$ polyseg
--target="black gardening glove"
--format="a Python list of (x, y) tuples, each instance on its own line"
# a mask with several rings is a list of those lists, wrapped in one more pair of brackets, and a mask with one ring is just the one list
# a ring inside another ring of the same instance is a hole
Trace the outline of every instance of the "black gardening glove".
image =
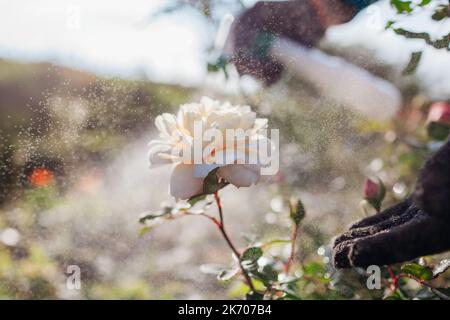
[(260, 1), (251, 8), (243, 12), (236, 20), (232, 27), (233, 61), (240, 74), (249, 74), (269, 84), (275, 82), (279, 77), (283, 68), (281, 64), (259, 52), (261, 47), (265, 47), (261, 43), (261, 34), (268, 34), (286, 37), (304, 46), (312, 47), (320, 40), (329, 26), (350, 20), (356, 13), (354, 9), (342, 1), (330, 0), (295, 0), (291, 1)]
[(407, 261), (421, 256), (439, 253), (450, 249), (450, 139), (432, 158), (427, 161), (420, 174), (415, 192), (410, 198), (375, 215), (364, 219), (352, 225), (348, 231), (335, 239), (333, 249), (333, 262), (336, 268), (365, 267), (372, 265), (387, 265)]

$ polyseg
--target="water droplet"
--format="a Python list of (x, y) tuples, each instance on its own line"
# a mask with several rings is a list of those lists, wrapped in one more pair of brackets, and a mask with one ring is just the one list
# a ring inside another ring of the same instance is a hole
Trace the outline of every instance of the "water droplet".
[(270, 203), (270, 206), (273, 211), (279, 213), (277, 212), (281, 212), (283, 208), (283, 202), (281, 198), (282, 197), (275, 197), (277, 198), (273, 198)]
[(298, 270), (294, 272), (294, 276), (299, 278), (303, 276), (303, 272), (299, 270)]
[(344, 177), (341, 176), (336, 178), (331, 182), (330, 187), (333, 191), (338, 191), (342, 190), (345, 186), (346, 185), (346, 181)]
[(405, 184), (401, 182), (397, 182), (393, 187), (393, 191), (395, 195), (396, 198), (401, 198), (405, 196), (406, 194), (406, 189), (407, 189)]
[(3, 230), (0, 236), (0, 241), (6, 245), (9, 246), (14, 246), (19, 242), (20, 238), (20, 234), (16, 229), (10, 228), (6, 228), (8, 229)]
[(369, 167), (372, 171), (377, 172), (381, 170), (383, 166), (383, 161), (379, 158), (375, 158), (377, 159), (373, 159), (370, 164)]
[(322, 246), (318, 248), (317, 253), (318, 255), (323, 256), (325, 253), (325, 248)]
[(395, 132), (396, 131), (390, 130), (386, 132), (384, 137), (386, 141), (390, 143), (394, 142), (397, 136)]
[(277, 215), (273, 213), (270, 212), (265, 215), (265, 221), (269, 224), (275, 224), (277, 220)]

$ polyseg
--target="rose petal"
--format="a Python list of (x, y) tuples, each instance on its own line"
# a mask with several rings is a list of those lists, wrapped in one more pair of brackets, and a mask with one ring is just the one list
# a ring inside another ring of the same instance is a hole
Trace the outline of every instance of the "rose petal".
[(158, 140), (153, 140), (148, 144), (149, 148), (148, 157), (150, 166), (153, 167), (161, 165), (168, 164), (176, 160), (171, 154), (172, 146), (168, 143)]
[(181, 163), (175, 166), (172, 173), (170, 181), (170, 194), (178, 200), (180, 199), (184, 200), (196, 195), (201, 194), (203, 190), (203, 178), (199, 178), (194, 176), (194, 165), (189, 165)]
[(434, 122), (445, 123), (450, 124), (450, 105), (449, 103), (441, 102), (436, 102), (430, 107), (427, 121), (430, 122)]
[(177, 121), (175, 115), (167, 113), (163, 113), (162, 116), (165, 123), (166, 128), (169, 134), (170, 134), (177, 129)]
[(268, 123), (268, 119), (264, 118), (256, 118), (254, 122), (253, 130), (257, 131), (262, 129), (266, 128)]
[(251, 128), (254, 127), (255, 122), (256, 118), (256, 113), (254, 112), (249, 111), (242, 114), (240, 124), (240, 128), (246, 130)]
[(174, 115), (172, 114), (166, 113), (161, 114), (163, 115), (158, 115), (155, 119), (155, 126), (157, 127), (160, 132), (162, 137), (166, 138), (171, 137), (171, 135), (172, 131), (176, 129), (176, 119)]
[(219, 101), (216, 101), (208, 97), (204, 96), (201, 99), (200, 103), (202, 111), (201, 109), (201, 111), (204, 116), (206, 116), (213, 111), (216, 110), (220, 109), (221, 106)]
[(217, 111), (211, 112), (206, 121), (207, 124), (215, 125), (218, 129), (222, 130), (231, 129), (235, 129), (239, 128), (240, 123), (241, 119), (240, 115), (237, 113), (229, 112), (221, 110)]
[(263, 166), (268, 165), (275, 157), (279, 157), (276, 146), (273, 141), (265, 136), (261, 135), (255, 135), (250, 138), (248, 148), (246, 149), (249, 159), (249, 163), (254, 164), (255, 162)]
[(228, 165), (222, 167), (218, 169), (218, 175), (227, 181), (238, 187), (247, 187), (258, 182), (260, 177), (260, 165), (238, 164), (232, 164)]
[(246, 163), (247, 157), (245, 147), (242, 149), (233, 148), (219, 149), (216, 150), (214, 155), (207, 156), (204, 160), (208, 163), (212, 163), (220, 165), (229, 165), (238, 163), (242, 164)]

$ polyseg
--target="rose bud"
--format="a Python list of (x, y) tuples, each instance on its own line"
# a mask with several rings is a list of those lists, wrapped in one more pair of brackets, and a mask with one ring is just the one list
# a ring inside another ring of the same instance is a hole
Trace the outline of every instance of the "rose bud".
[(427, 121), (427, 131), (430, 137), (437, 140), (445, 140), (450, 132), (450, 103), (440, 102), (432, 104), (429, 110)]
[(371, 180), (372, 179), (367, 178), (365, 181), (364, 188), (364, 198), (368, 199), (372, 198), (376, 198), (380, 189), (378, 184)]
[(368, 178), (365, 180), (364, 187), (364, 199), (378, 212), (381, 208), (381, 204), (384, 198), (385, 194), (385, 188), (381, 180), (379, 179), (378, 178), (378, 183)]
[(429, 110), (427, 122), (436, 122), (440, 123), (449, 124), (450, 126), (450, 103), (441, 102), (437, 102), (433, 104), (432, 104)]

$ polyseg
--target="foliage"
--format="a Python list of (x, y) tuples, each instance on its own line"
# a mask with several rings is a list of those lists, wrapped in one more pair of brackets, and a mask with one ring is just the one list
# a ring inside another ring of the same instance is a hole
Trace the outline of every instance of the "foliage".
[[(433, 6), (433, 12), (430, 18), (435, 21), (441, 21), (450, 18), (450, 4), (446, 4), (441, 1), (425, 0), (415, 3), (411, 1), (397, 0), (390, 0), (391, 4), (396, 10), (398, 14), (398, 18), (408, 17), (427, 9), (428, 7)], [(445, 49), (450, 52), (450, 33), (447, 34), (438, 39), (433, 39), (429, 33), (425, 32), (413, 32), (400, 27), (396, 27), (399, 21), (390, 20), (385, 27), (388, 29), (392, 29), (395, 33), (408, 39), (419, 39), (424, 41), (428, 45), (437, 49)], [(404, 74), (410, 74), (414, 73), (418, 66), (422, 57), (422, 51), (411, 52), (410, 61), (404, 70)]]

